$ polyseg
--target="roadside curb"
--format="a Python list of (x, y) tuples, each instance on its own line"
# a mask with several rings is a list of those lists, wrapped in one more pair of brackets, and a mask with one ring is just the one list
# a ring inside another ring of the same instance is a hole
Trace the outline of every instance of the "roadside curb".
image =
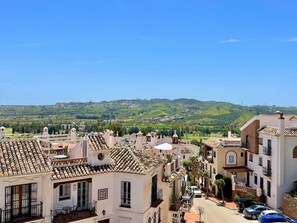
[[(212, 197), (206, 198), (204, 196), (204, 198), (213, 202), (217, 204), (218, 204), (220, 203), (213, 198), (212, 200)], [(230, 210), (237, 210), (237, 208), (228, 207), (227, 205), (222, 206), (224, 205), (221, 206), (224, 207)]]

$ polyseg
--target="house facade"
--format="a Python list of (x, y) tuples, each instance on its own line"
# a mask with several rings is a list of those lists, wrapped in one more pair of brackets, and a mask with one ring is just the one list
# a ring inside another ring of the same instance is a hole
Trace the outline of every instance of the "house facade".
[[(128, 145), (110, 147), (107, 142), (111, 145), (113, 140), (109, 138), (105, 139), (102, 134), (90, 134), (84, 137), (76, 137), (76, 132), (73, 128), (69, 135), (49, 135), (45, 127), (43, 135), (31, 140), (0, 140), (1, 183), (0, 190), (1, 197), (0, 204), (2, 221), (11, 222), (15, 221), (58, 222), (69, 222), (126, 223), (145, 223), (168, 222), (169, 200), (164, 198), (168, 192), (168, 182), (164, 181), (164, 164), (163, 160), (144, 151)], [(112, 134), (105, 134), (109, 137), (113, 137)]]
[(293, 185), (297, 178), (296, 167), (297, 169), (297, 118), (292, 115), (283, 115), (280, 111), (275, 115), (260, 115), (253, 118), (241, 128), (241, 137), (243, 145), (243, 148), (247, 150), (247, 167), (253, 171), (248, 176), (249, 186), (257, 190), (258, 195), (262, 194), (266, 196), (268, 205), (273, 208), (278, 208), (282, 206), (283, 202), (284, 194), (292, 189)]

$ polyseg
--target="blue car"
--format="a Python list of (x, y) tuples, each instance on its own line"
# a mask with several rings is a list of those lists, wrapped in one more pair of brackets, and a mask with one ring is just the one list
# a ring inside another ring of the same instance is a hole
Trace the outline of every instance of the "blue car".
[(269, 215), (265, 215), (260, 218), (259, 219), (259, 223), (268, 223), (281, 222), (290, 223), (294, 223), (297, 221), (292, 221), (292, 220), (282, 215), (278, 214), (267, 214)]
[(243, 212), (244, 216), (248, 218), (250, 218), (254, 220), (256, 220), (262, 211), (267, 210), (271, 209), (270, 208), (266, 206), (260, 205), (253, 205), (249, 207), (244, 209)]

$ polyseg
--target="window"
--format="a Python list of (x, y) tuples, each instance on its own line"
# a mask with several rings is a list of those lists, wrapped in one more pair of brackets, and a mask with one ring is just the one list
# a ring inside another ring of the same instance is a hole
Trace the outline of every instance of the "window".
[(104, 154), (100, 153), (98, 155), (98, 160), (102, 161), (104, 158)]
[(183, 159), (185, 159), (185, 155), (183, 155)]
[(131, 182), (123, 181), (121, 183), (121, 207), (129, 207), (130, 209), (131, 205)]
[(262, 166), (262, 157), (259, 157), (259, 161), (258, 165), (261, 166)]
[(249, 153), (249, 161), (252, 162), (253, 162), (253, 154), (251, 153)]
[(59, 200), (63, 200), (70, 199), (71, 191), (71, 184), (69, 183), (65, 184), (63, 184), (59, 186)]
[(267, 196), (270, 197), (271, 197), (271, 182), (269, 181), (267, 181)]
[(271, 140), (268, 140), (268, 145), (267, 145), (270, 150), (271, 148)]
[(213, 157), (216, 158), (216, 151), (213, 151)]
[(244, 157), (244, 153), (242, 151), (241, 153), (241, 157)]
[(148, 218), (148, 223), (151, 223), (151, 217)]
[(229, 157), (229, 163), (234, 163), (234, 157), (235, 156), (231, 155)]
[(263, 191), (263, 179), (264, 178), (260, 177), (260, 187)]
[(237, 156), (235, 152), (233, 151), (229, 151), (228, 153), (227, 151), (226, 158), (226, 165), (232, 165), (236, 164), (236, 158)]
[(35, 214), (39, 214), (37, 210), (32, 207), (36, 208), (37, 202), (37, 185), (38, 184), (34, 183), (32, 184), (26, 184), (13, 186), (5, 187), (5, 212), (3, 217), (1, 218), (7, 222), (24, 215), (30, 216)]
[(293, 158), (297, 158), (297, 145), (293, 150)]
[(256, 174), (255, 176), (254, 174), (254, 184), (257, 185), (257, 179), (258, 179)]
[(217, 169), (213, 168), (213, 173), (216, 174), (216, 170)]
[(262, 145), (263, 145), (263, 138), (258, 138), (259, 144)]

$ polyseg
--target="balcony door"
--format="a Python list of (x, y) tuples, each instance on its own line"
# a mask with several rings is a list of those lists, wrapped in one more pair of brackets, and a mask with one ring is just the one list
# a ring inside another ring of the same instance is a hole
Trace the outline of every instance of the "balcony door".
[(157, 201), (157, 175), (156, 175), (152, 177), (152, 192), (151, 190), (152, 194), (152, 201), (153, 203), (156, 199)]
[(32, 205), (36, 204), (37, 200), (37, 184), (26, 184), (22, 185), (19, 185), (6, 187), (5, 190), (5, 221), (24, 216), (30, 216), (32, 213)]
[(88, 205), (88, 192), (89, 194), (88, 186), (88, 182), (84, 181), (80, 182), (78, 182), (77, 187), (77, 202), (78, 210), (84, 210), (89, 208)]

